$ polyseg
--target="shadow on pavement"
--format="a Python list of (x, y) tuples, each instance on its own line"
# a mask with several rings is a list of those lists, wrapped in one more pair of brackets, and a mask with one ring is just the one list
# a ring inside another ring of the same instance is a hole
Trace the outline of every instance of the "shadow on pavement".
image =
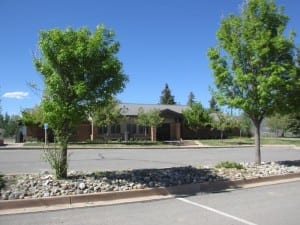
[(291, 166), (295, 166), (300, 167), (300, 160), (287, 160), (285, 161), (279, 161), (277, 162), (278, 164), (290, 167)]
[(169, 194), (176, 195), (176, 196), (193, 195), (201, 192), (206, 193), (212, 193), (225, 191), (229, 188), (236, 188), (233, 183), (223, 177), (218, 176), (212, 169), (201, 168), (197, 168), (190, 166), (185, 167), (177, 167), (158, 169), (142, 169), (123, 171), (108, 171), (102, 172), (102, 171), (90, 173), (84, 176), (79, 174), (75, 175), (71, 175), (67, 178), (74, 180), (82, 180), (86, 176), (96, 180), (104, 180), (108, 183), (121, 186), (126, 183), (133, 186), (140, 186), (140, 188), (165, 188)]

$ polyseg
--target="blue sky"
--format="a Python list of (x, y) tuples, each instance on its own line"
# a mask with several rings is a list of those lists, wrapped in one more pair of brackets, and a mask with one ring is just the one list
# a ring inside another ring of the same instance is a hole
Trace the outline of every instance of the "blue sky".
[[(222, 18), (230, 13), (238, 13), (243, 0), (106, 0), (28, 0), (24, 1), (16, 0), (0, 0), (0, 26), (2, 31), (0, 37), (0, 92), (2, 113), (19, 114), (24, 109), (33, 107), (40, 102), (41, 93), (32, 89), (28, 84), (33, 82), (42, 90), (43, 84), (41, 77), (36, 71), (32, 63), (33, 55), (37, 48), (39, 30), (55, 28), (66, 29), (69, 25), (76, 29), (85, 25), (93, 31), (98, 24), (103, 24), (108, 28), (112, 28), (116, 34), (116, 40), (120, 42), (121, 46), (118, 56), (123, 63), (124, 72), (128, 75), (130, 80), (125, 89), (118, 97), (122, 102), (137, 103), (157, 103), (165, 84), (168, 83), (177, 103), (186, 104), (188, 96), (191, 91), (195, 94), (197, 100), (207, 107), (210, 97), (209, 86), (213, 86), (213, 78), (206, 53), (208, 48), (216, 44), (215, 34)], [(277, 4), (285, 6), (285, 13), (291, 18), (287, 30), (294, 29), (300, 35), (299, 23), (300, 19), (300, 2), (296, 0), (276, 0)], [(300, 44), (299, 37), (296, 37), (296, 44)]]

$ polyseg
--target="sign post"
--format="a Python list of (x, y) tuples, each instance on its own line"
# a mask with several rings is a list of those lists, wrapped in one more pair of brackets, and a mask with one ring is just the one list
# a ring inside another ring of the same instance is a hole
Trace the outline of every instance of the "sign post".
[(48, 124), (46, 123), (44, 123), (44, 127), (45, 133), (44, 131), (45, 135), (45, 146), (47, 143), (47, 134)]

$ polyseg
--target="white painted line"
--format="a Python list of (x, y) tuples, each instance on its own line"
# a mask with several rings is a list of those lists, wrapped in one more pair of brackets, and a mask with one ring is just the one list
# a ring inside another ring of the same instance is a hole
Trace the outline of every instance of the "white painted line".
[(188, 200), (184, 198), (176, 198), (179, 200), (188, 204), (190, 204), (207, 210), (218, 214), (232, 219), (240, 222), (247, 225), (259, 225), (251, 222), (237, 217), (226, 213), (215, 209), (198, 203), (196, 203), (192, 201)]

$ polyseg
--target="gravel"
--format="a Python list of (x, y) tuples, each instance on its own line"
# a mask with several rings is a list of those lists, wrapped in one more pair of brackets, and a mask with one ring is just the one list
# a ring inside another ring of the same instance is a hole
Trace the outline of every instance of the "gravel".
[(71, 171), (68, 174), (68, 179), (62, 180), (55, 179), (53, 175), (46, 171), (38, 174), (4, 175), (3, 178), (6, 184), (5, 188), (1, 190), (0, 199), (5, 200), (51, 197), (52, 196), (75, 195), (101, 192), (122, 191), (158, 187), (166, 187), (186, 184), (206, 182), (212, 182), (226, 180), (236, 180), (287, 174), (300, 172), (300, 160), (298, 161), (291, 161), (263, 163), (258, 166), (253, 163), (241, 163), (245, 169), (231, 169), (203, 167), (198, 168), (189, 166), (187, 167), (180, 167), (161, 169), (149, 169), (122, 171), (99, 171), (93, 172)]

